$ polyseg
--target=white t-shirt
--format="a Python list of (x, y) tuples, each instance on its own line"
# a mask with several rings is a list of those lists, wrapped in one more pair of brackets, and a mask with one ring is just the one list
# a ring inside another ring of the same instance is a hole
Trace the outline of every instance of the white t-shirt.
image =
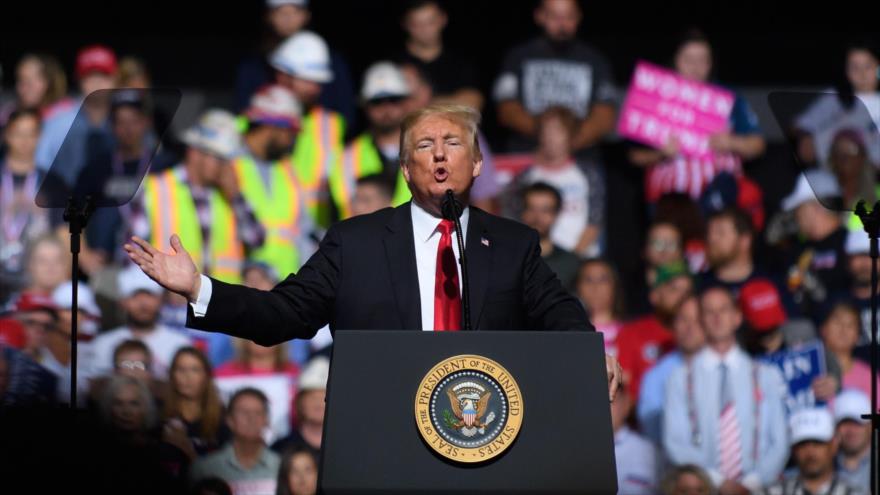
[(546, 183), (558, 189), (562, 197), (562, 208), (555, 224), (551, 231), (551, 239), (554, 244), (568, 251), (573, 251), (588, 223), (590, 186), (586, 174), (573, 162), (561, 169), (550, 169), (534, 166), (530, 167), (525, 173), (524, 181), (529, 184), (540, 182)]
[(179, 332), (170, 329), (163, 325), (159, 324), (143, 338), (135, 336), (128, 326), (119, 327), (98, 335), (94, 341), (93, 346), (94, 369), (96, 373), (104, 374), (112, 371), (114, 367), (113, 355), (117, 346), (126, 340), (139, 340), (145, 343), (152, 353), (152, 373), (156, 378), (167, 379), (167, 371), (176, 352), (182, 347), (191, 345), (190, 338)]

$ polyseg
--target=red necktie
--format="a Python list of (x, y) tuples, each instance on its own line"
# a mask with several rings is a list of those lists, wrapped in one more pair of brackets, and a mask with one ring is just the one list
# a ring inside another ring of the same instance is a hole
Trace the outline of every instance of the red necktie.
[(434, 306), (434, 331), (456, 331), (461, 329), (461, 298), (459, 289), (458, 272), (455, 255), (452, 246), (452, 233), (454, 226), (452, 221), (444, 219), (438, 226), (441, 236), (438, 248), (436, 267)]

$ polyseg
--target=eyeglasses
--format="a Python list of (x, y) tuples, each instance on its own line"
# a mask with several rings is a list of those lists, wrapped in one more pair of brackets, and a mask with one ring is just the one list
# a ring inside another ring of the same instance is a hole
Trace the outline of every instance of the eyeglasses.
[(678, 244), (676, 241), (660, 239), (654, 239), (649, 242), (649, 246), (651, 250), (659, 252), (667, 252), (676, 251), (678, 248)]
[(117, 364), (117, 369), (124, 370), (128, 370), (147, 371), (148, 367), (146, 363), (142, 361), (134, 360), (123, 360)]

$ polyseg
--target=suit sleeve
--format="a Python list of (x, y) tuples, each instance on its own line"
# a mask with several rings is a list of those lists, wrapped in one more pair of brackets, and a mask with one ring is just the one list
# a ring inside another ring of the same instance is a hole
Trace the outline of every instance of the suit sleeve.
[(537, 232), (531, 231), (529, 238), (529, 245), (524, 266), (524, 282), (526, 311), (530, 321), (536, 329), (549, 330), (595, 330), (589, 321), (582, 305), (563, 288), (558, 278), (541, 257), (539, 240)]
[(206, 313), (201, 317), (195, 317), (190, 304), (187, 310), (187, 327), (223, 333), (250, 340), (265, 346), (275, 345), (294, 338), (308, 339), (314, 336), (319, 329), (330, 322), (339, 283), (342, 263), (341, 248), (341, 235), (332, 227), (327, 233), (318, 250), (296, 274), (292, 274), (270, 291), (264, 291), (226, 283), (212, 279), (212, 292)]

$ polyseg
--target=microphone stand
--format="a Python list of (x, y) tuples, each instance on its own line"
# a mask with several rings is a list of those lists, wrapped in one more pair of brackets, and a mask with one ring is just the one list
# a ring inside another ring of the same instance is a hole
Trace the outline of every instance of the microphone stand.
[(463, 231), (460, 220), (460, 216), (463, 210), (462, 205), (455, 199), (453, 191), (447, 188), (442, 207), (442, 211), (444, 218), (452, 220), (454, 224), (459, 250), (459, 262), (461, 266), (462, 278), (462, 330), (471, 330), (469, 291), (469, 281), (467, 273), (467, 260), (465, 250), (465, 245)]
[(95, 208), (94, 199), (88, 194), (82, 204), (72, 196), (68, 197), (68, 202), (63, 214), (63, 219), (69, 223), (70, 243), (70, 250), (72, 257), (71, 271), (72, 291), (72, 297), (71, 306), (72, 310), (70, 342), (71, 346), (71, 360), (70, 409), (75, 412), (77, 405), (77, 383), (78, 365), (77, 361), (78, 355), (77, 349), (78, 331), (78, 284), (77, 280), (79, 268), (78, 257), (81, 245), (80, 241), (82, 232)]

